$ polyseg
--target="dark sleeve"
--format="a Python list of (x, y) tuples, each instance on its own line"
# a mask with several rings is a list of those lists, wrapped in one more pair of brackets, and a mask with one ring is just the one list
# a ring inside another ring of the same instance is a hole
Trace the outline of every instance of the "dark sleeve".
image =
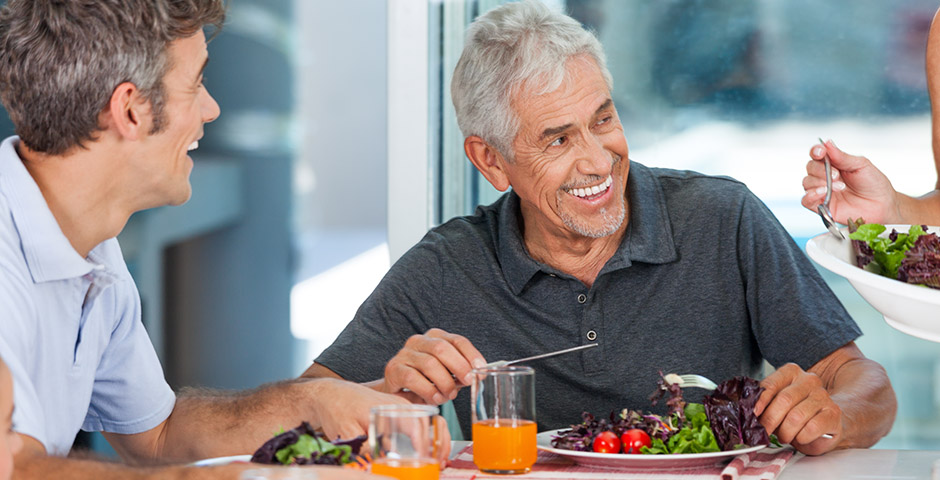
[(842, 346), (858, 338), (862, 332), (809, 260), (765, 205), (748, 191), (743, 199), (738, 232), (738, 260), (746, 290), (746, 298), (752, 329), (763, 357), (776, 367), (788, 362), (796, 363), (805, 370)]
[(353, 319), (333, 343), (315, 359), (316, 363), (327, 367), (345, 379), (357, 382), (371, 381), (383, 377), (385, 365), (404, 345), (405, 341), (412, 335), (424, 333), (432, 326), (440, 304), (441, 267), (440, 258), (434, 240), (438, 238), (432, 231), (420, 242), (401, 257), (392, 267), (369, 297), (360, 307)]

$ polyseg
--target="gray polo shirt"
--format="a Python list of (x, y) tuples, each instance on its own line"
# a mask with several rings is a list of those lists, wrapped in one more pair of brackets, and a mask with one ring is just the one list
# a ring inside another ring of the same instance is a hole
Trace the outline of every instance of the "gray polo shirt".
[[(489, 206), (479, 207), (474, 215), (455, 218), (433, 229), (395, 264), (335, 342), (315, 360), (347, 379), (359, 382), (382, 378), (386, 362), (400, 350), (408, 337), (435, 327), (468, 337), (488, 361), (517, 358), (597, 341), (597, 348), (531, 363), (536, 371), (536, 406), (539, 432), (578, 423), (584, 410), (602, 417), (622, 408), (651, 409), (648, 400), (660, 372), (699, 373), (719, 382), (737, 375), (759, 376), (762, 358), (777, 366), (791, 361), (806, 369), (836, 349), (857, 338), (862, 333), (798, 247), (761, 201), (737, 180), (685, 171), (649, 168), (632, 161), (628, 181), (630, 220), (622, 243), (589, 289), (575, 278), (531, 258), (523, 245), (519, 198), (511, 191)], [(465, 436), (469, 438), (470, 408), (469, 389), (463, 389), (454, 403)], [(685, 397), (700, 402), (702, 392), (690, 391)]]

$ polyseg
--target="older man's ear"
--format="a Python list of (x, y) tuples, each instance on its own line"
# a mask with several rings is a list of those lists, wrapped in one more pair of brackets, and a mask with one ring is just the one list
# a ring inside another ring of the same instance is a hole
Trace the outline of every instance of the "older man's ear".
[(511, 186), (509, 180), (508, 173), (505, 169), (506, 161), (498, 151), (479, 136), (470, 136), (465, 139), (464, 146), (466, 155), (482, 175), (499, 191), (505, 191)]

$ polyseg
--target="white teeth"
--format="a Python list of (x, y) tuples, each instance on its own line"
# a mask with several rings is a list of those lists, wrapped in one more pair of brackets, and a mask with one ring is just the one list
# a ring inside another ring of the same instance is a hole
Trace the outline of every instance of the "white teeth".
[(579, 188), (569, 189), (568, 193), (578, 197), (584, 198), (585, 197), (598, 194), (608, 189), (612, 183), (612, 176), (609, 174), (605, 181), (600, 185), (596, 185), (592, 187)]
[(198, 148), (198, 141), (199, 140), (195, 141), (191, 144), (189, 146), (187, 150), (189, 151), (196, 150), (194, 149)]

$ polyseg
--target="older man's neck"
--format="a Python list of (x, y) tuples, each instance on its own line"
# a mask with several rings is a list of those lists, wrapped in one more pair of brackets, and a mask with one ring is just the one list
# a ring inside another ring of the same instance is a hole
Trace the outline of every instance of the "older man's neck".
[(115, 176), (107, 170), (109, 163), (103, 159), (106, 155), (101, 152), (76, 148), (63, 155), (47, 155), (31, 150), (20, 143), (17, 150), (27, 169), (37, 184), (49, 208), (63, 233), (77, 253), (85, 258), (92, 249), (100, 243), (119, 234), (133, 212), (123, 200), (119, 186), (115, 184)]
[(529, 253), (534, 259), (575, 277), (588, 287), (592, 286), (603, 267), (618, 249), (626, 230), (627, 218), (614, 234), (599, 238), (593, 238), (572, 234), (564, 236), (554, 235), (527, 229), (524, 235), (524, 242)]

